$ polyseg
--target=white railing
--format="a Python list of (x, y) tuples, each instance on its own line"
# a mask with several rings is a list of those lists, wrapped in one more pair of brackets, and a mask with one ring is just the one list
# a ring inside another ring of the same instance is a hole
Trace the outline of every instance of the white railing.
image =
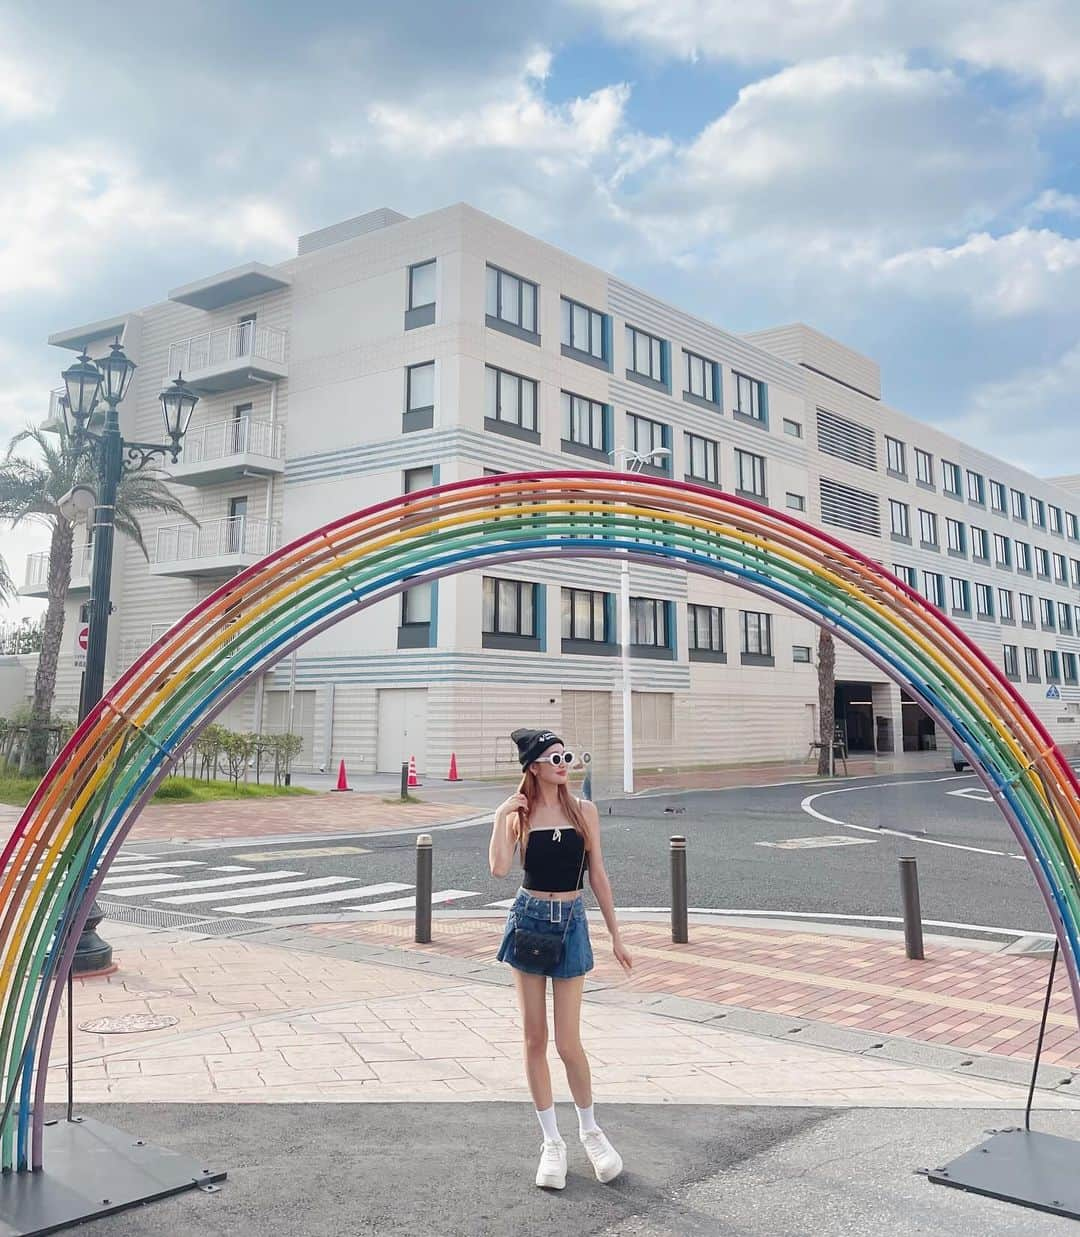
[(49, 397), (47, 424), (59, 426), (63, 424), (63, 416), (60, 405), (60, 401), (66, 394), (66, 388), (62, 387), (51, 391)]
[(181, 372), (187, 376), (234, 360), (241, 361), (262, 360), (285, 363), (287, 350), (287, 332), (278, 328), (270, 327), (253, 322), (242, 322), (211, 330), (170, 344), (167, 378), (171, 379)]
[(246, 415), (190, 428), (184, 438), (181, 461), (189, 465), (221, 459), (240, 454), (252, 454), (279, 459), (284, 457), (283, 426), (263, 420), (256, 420)]
[[(49, 578), (49, 551), (40, 551), (27, 556), (25, 570), (24, 587), (28, 589), (47, 587)], [(75, 545), (72, 552), (71, 581), (90, 578), (92, 564), (92, 547), (87, 545)]]
[(158, 529), (155, 562), (162, 563), (236, 556), (262, 556), (278, 546), (279, 525), (275, 522), (255, 517), (237, 516), (207, 522), (198, 527), (187, 524), (165, 526)]

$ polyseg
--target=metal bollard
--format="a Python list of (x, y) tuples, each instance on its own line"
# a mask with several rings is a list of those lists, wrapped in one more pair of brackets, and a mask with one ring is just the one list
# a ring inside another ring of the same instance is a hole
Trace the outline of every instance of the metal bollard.
[(672, 889), (671, 916), (672, 943), (688, 943), (687, 892), (687, 871), (686, 838), (682, 836), (671, 836), (670, 842), (671, 885)]
[(432, 835), (422, 834), (417, 837), (416, 848), (415, 942), (425, 944), (431, 942), (432, 896)]
[(406, 801), (408, 797), (408, 775), (409, 767), (408, 762), (402, 762), (401, 768), (400, 789), (400, 797), (402, 801)]
[(906, 955), (908, 959), (919, 960), (924, 959), (923, 933), (916, 858), (912, 857), (900, 857), (899, 862)]

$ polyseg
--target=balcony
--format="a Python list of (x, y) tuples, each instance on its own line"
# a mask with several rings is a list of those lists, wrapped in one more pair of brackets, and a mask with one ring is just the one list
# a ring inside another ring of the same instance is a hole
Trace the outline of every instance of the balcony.
[(278, 545), (280, 529), (276, 522), (245, 516), (234, 516), (207, 522), (198, 528), (186, 523), (161, 527), (157, 532), (156, 551), (150, 569), (152, 576), (195, 577), (226, 576), (255, 563)]
[[(64, 420), (60, 405), (60, 401), (66, 394), (65, 388), (61, 387), (50, 391), (47, 417), (40, 427), (43, 431), (53, 433), (60, 433), (64, 426)], [(105, 418), (105, 405), (101, 403), (90, 418), (89, 425), (90, 429), (98, 429), (103, 425)]]
[(195, 487), (211, 485), (253, 475), (269, 477), (284, 472), (284, 434), (282, 425), (244, 415), (190, 428), (183, 441), (183, 451), (179, 462), (168, 467), (172, 481)]
[[(25, 597), (48, 598), (49, 551), (41, 551), (28, 556), (26, 562), (24, 582), (18, 589), (19, 595)], [(68, 591), (69, 595), (89, 592), (92, 563), (92, 547), (88, 545), (73, 546), (71, 574)]]
[(248, 321), (221, 327), (172, 343), (169, 348), (168, 369), (163, 386), (167, 384), (180, 373), (192, 388), (202, 393), (218, 393), (236, 390), (260, 381), (273, 381), (287, 376), (287, 331)]

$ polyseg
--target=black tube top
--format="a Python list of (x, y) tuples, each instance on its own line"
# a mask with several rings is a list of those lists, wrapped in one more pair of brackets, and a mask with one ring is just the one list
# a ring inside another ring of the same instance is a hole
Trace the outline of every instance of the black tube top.
[[(559, 893), (583, 888), (583, 870), (584, 839), (569, 823), (556, 831), (550, 828), (530, 829), (524, 859), (523, 888), (533, 891)], [(554, 840), (557, 831), (561, 840)]]

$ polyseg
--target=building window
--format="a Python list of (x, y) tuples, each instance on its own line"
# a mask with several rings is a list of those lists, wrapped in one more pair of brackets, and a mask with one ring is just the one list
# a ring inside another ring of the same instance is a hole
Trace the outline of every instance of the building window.
[(937, 518), (935, 513), (921, 509), (919, 513), (920, 529), (920, 538), (922, 543), (925, 547), (937, 549), (938, 545)]
[(1055, 614), (1054, 603), (1051, 599), (1039, 598), (1039, 605), (1040, 621), (1043, 629), (1050, 630), (1055, 630)]
[(810, 664), (812, 657), (812, 651), (810, 646), (796, 645), (792, 645), (792, 658), (794, 663), (803, 664)]
[(1055, 581), (1062, 584), (1068, 584), (1068, 571), (1065, 556), (1057, 553), (1053, 553), (1052, 558)]
[(1071, 578), (1071, 582), (1073, 586), (1080, 587), (1080, 560), (1074, 558), (1070, 558)]
[(669, 648), (668, 627), (668, 605), (665, 601), (652, 598), (630, 597), (630, 644), (642, 648)]
[(806, 496), (791, 492), (787, 492), (785, 496), (786, 507), (795, 511), (805, 512), (806, 508)]
[(922, 575), (923, 581), (923, 593), (927, 600), (940, 609), (944, 607), (944, 577), (939, 573), (923, 571)]
[(947, 517), (946, 522), (948, 550), (956, 554), (966, 554), (966, 545), (965, 528), (963, 523)]
[(1057, 650), (1045, 650), (1043, 651), (1046, 682), (1056, 683), (1061, 681), (1060, 670), (1060, 659)]
[(1051, 504), (1047, 506), (1049, 529), (1051, 533), (1057, 535), (1061, 535), (1063, 531), (1063, 514), (1061, 508)]
[(486, 311), (488, 325), (503, 329), (512, 328), (511, 333), (518, 334), (539, 342), (537, 331), (538, 311), (538, 287), (535, 283), (488, 264), (486, 278)]
[(962, 492), (961, 469), (957, 464), (946, 460), (941, 460), (943, 493), (960, 498)]
[(994, 534), (994, 538), (995, 564), (999, 567), (1007, 569), (1011, 567), (1011, 546), (1009, 537), (999, 534)]
[(1042, 500), (1031, 496), (1030, 503), (1030, 513), (1031, 523), (1035, 526), (1046, 529), (1046, 519), (1045, 506)]
[(402, 607), (401, 626), (406, 627), (412, 627), (429, 626), (431, 619), (431, 590), (426, 586), (420, 585), (405, 591), (402, 595)]
[(909, 505), (895, 500), (889, 500), (891, 531), (894, 536), (909, 541), (910, 535)]
[(687, 480), (704, 481), (713, 485), (719, 485), (720, 476), (719, 469), (719, 446), (716, 441), (687, 432), (685, 436), (687, 465)]
[(906, 448), (903, 442), (887, 435), (885, 439), (887, 452), (887, 470), (892, 473), (906, 477)]
[(933, 489), (933, 456), (921, 449), (915, 447), (916, 476), (917, 482)]
[(725, 653), (724, 630), (724, 610), (718, 607), (694, 604), (689, 604), (688, 609), (688, 627), (689, 649), (692, 656), (696, 652), (702, 653), (721, 654)]
[(627, 353), (627, 376), (645, 378), (659, 385), (668, 385), (667, 342), (637, 328), (627, 325), (625, 329), (625, 338)]
[(409, 266), (407, 276), (407, 303), (404, 326), (406, 330), (435, 323), (436, 277), (436, 261), (430, 260)]
[(1029, 682), (1036, 682), (1040, 681), (1038, 650), (1034, 648), (1025, 647), (1025, 669), (1026, 677)]
[(765, 423), (767, 419), (767, 398), (765, 384), (741, 373), (734, 373), (736, 391), (735, 412), (754, 421)]
[(432, 427), (433, 423), (435, 388), (435, 366), (433, 361), (406, 367), (406, 405), (402, 428), (407, 431)]
[(1031, 562), (1031, 548), (1029, 544), (1016, 540), (1014, 544), (1015, 563), (1017, 571), (1030, 574), (1032, 569)]
[(783, 418), (783, 432), (787, 435), (799, 439), (803, 438), (803, 426), (800, 422), (787, 418)]
[(968, 581), (957, 577), (950, 577), (950, 593), (952, 610), (962, 614), (970, 614), (970, 591)]
[(986, 530), (975, 526), (970, 526), (970, 532), (973, 558), (985, 561), (989, 561), (989, 538)]
[[(636, 414), (627, 413), (627, 444), (630, 449), (642, 456), (647, 456), (662, 449), (670, 450), (670, 426)], [(670, 455), (666, 457), (658, 457), (641, 466), (643, 471), (664, 475), (671, 475), (671, 459)]]
[(435, 483), (433, 466), (404, 469), (403, 478), (403, 492), (407, 494), (432, 487)]
[(982, 475), (971, 470), (966, 471), (968, 501), (981, 506), (985, 506), (985, 496), (984, 479)]
[(502, 429), (508, 427), (527, 432), (537, 440), (538, 411), (537, 407), (538, 385), (536, 381), (488, 365), (485, 370), (485, 423), (487, 428)]
[(769, 613), (740, 611), (741, 651), (744, 658), (773, 658), (771, 617)]
[(1063, 634), (1073, 634), (1072, 613), (1072, 607), (1069, 603), (1058, 602), (1057, 607), (1058, 629)]
[(736, 448), (735, 454), (736, 470), (736, 486), (739, 493), (764, 500), (766, 496), (765, 471), (765, 457)]
[(1066, 684), (1076, 685), (1078, 681), (1077, 674), (1077, 658), (1076, 654), (1069, 652), (1062, 653), (1064, 680)]
[(991, 507), (998, 514), (1007, 514), (1007, 494), (1006, 487), (1001, 483), (991, 479), (989, 483)]
[(1067, 512), (1065, 517), (1066, 521), (1066, 528), (1067, 536), (1072, 540), (1080, 540), (1080, 522), (1074, 513)]
[(1023, 521), (1027, 520), (1027, 502), (1026, 497), (1022, 492), (1015, 489), (1011, 489), (1011, 506), (1013, 518)]
[(586, 448), (589, 452), (606, 457), (610, 432), (610, 409), (608, 405), (564, 391), (561, 393), (562, 413), (562, 441), (564, 447), (574, 446)]
[(513, 639), (536, 639), (536, 598), (538, 586), (530, 582), (484, 576), (483, 581), (483, 632), (486, 646), (498, 647), (500, 641), (492, 641), (487, 637), (509, 637)]
[(590, 359), (606, 369), (610, 362), (608, 316), (563, 296), (561, 300), (561, 340), (564, 355), (577, 355), (579, 359)]
[(684, 351), (685, 365), (685, 386), (684, 395), (691, 397), (695, 400), (712, 405), (722, 405), (720, 366), (715, 362), (688, 351)]
[[(433, 599), (438, 584), (420, 584), (401, 593), (400, 623), (397, 638), (398, 648), (431, 647), (434, 642), (431, 627), (434, 608)], [(435, 486), (435, 469), (431, 466), (403, 470), (403, 491), (406, 495)]]
[(993, 591), (991, 586), (983, 584), (975, 584), (976, 616), (982, 619), (990, 619), (994, 618)]
[(1035, 557), (1035, 567), (1037, 575), (1044, 578), (1049, 578), (1050, 574), (1050, 563), (1048, 551), (1041, 547), (1035, 547), (1034, 553)]
[(999, 618), (1004, 622), (1014, 622), (1013, 594), (1010, 589), (998, 588), (998, 606)]
[(1018, 646), (1008, 644), (1003, 646), (1003, 665), (1006, 677), (1014, 681), (1020, 679), (1018, 653)]
[(597, 591), (563, 588), (561, 595), (561, 628), (564, 641), (577, 641), (598, 644), (612, 644), (612, 595)]
[(909, 566), (893, 563), (893, 572), (904, 584), (913, 589), (917, 587), (917, 577), (916, 568)]
[(1032, 627), (1035, 625), (1034, 616), (1034, 599), (1032, 595), (1019, 592), (1020, 617), (1022, 625)]

